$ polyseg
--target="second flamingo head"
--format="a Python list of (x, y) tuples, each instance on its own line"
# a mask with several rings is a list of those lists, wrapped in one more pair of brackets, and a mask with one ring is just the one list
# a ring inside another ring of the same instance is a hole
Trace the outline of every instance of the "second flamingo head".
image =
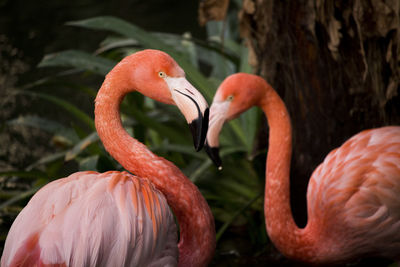
[(248, 109), (255, 105), (260, 106), (264, 94), (268, 92), (264, 90), (266, 83), (266, 81), (260, 77), (255, 75), (243, 73), (237, 73), (226, 78), (219, 87), (214, 97), (210, 110), (210, 122), (206, 140), (205, 149), (208, 154), (217, 167), (220, 169), (222, 168), (222, 162), (219, 156), (219, 134), (224, 123), (237, 117)]

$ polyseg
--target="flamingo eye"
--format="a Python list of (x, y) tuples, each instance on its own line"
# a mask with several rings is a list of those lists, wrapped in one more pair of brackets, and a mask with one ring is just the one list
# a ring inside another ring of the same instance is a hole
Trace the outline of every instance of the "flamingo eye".
[(227, 101), (232, 101), (234, 97), (233, 95), (229, 95), (227, 98)]
[(167, 76), (165, 72), (161, 71), (159, 73), (158, 71), (158, 76), (162, 78), (165, 78)]

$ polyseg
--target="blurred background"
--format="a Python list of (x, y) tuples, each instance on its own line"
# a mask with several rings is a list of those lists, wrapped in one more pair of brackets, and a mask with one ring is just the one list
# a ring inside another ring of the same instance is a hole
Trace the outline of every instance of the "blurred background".
[[(311, 0), (287, 1), (224, 0), (218, 1), (150, 0), (146, 1), (128, 0), (108, 1), (78, 0), (43, 2), (1, 0), (0, 6), (0, 251), (2, 251), (7, 232), (16, 216), (35, 192), (49, 182), (81, 170), (122, 170), (121, 166), (106, 153), (96, 134), (93, 123), (93, 101), (106, 73), (124, 56), (145, 48), (161, 49), (172, 55), (184, 69), (190, 81), (200, 90), (210, 103), (219, 83), (227, 76), (238, 71), (259, 74), (274, 87), (285, 101), (292, 119), (294, 140), (291, 181), (292, 206), (295, 219), (299, 226), (304, 226), (307, 219), (305, 194), (309, 177), (327, 153), (361, 130), (380, 126), (400, 124), (400, 69), (399, 22), (400, 4), (397, 0), (337, 1)], [(129, 133), (147, 145), (151, 150), (175, 163), (199, 188), (208, 202), (215, 218), (218, 244), (212, 266), (300, 266), (281, 255), (269, 241), (265, 231), (263, 199), (268, 127), (260, 110), (253, 109), (224, 127), (220, 141), (224, 169), (218, 172), (204, 152), (195, 153), (188, 127), (176, 108), (160, 104), (134, 93), (126, 97), (121, 107), (122, 122)], [(350, 266), (388, 266), (392, 262), (384, 259), (359, 259)]]

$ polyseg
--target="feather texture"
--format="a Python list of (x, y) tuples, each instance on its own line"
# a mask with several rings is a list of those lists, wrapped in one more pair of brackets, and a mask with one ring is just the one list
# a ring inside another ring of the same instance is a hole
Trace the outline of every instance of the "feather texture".
[[(196, 148), (200, 148), (204, 141), (208, 118), (207, 104), (201, 95), (184, 77), (184, 72), (170, 56), (158, 50), (144, 50), (126, 57), (109, 72), (98, 93), (95, 102), (95, 123), (97, 132), (106, 150), (127, 170), (141, 177), (139, 178), (125, 172), (109, 172), (102, 174), (94, 172), (81, 172), (48, 184), (32, 197), (28, 205), (16, 219), (9, 233), (1, 261), (3, 266), (127, 266), (175, 266), (179, 260), (179, 266), (205, 266), (212, 260), (215, 243), (215, 228), (211, 211), (197, 187), (172, 163), (154, 154), (143, 144), (128, 134), (122, 125), (119, 110), (120, 104), (127, 93), (137, 91), (156, 100), (169, 104), (178, 104), (173, 101), (187, 95), (183, 94), (172, 98), (173, 93), (190, 91), (193, 104), (179, 108), (188, 121), (197, 121), (201, 124), (194, 132)], [(177, 245), (176, 227), (170, 208), (174, 211), (180, 228), (180, 240)], [(196, 109), (195, 113), (187, 109)]]
[(21, 266), (23, 262), (29, 266), (39, 265), (94, 266), (161, 266), (176, 266), (178, 253), (177, 244), (176, 226), (172, 214), (164, 197), (148, 180), (137, 177), (125, 172), (107, 172), (102, 174), (94, 172), (77, 172), (68, 177), (54, 181), (43, 188), (35, 195), (17, 217), (9, 233), (1, 262), (2, 266)]
[[(318, 219), (318, 229), (320, 242), (332, 242), (341, 251), (356, 251), (361, 254), (374, 253), (384, 256), (392, 257), (395, 255), (385, 255), (400, 250), (400, 203), (399, 199), (400, 193), (400, 127), (384, 127), (376, 129), (364, 131), (354, 136), (337, 149), (330, 152), (323, 162), (314, 172), (310, 180), (307, 197), (310, 225), (316, 225)], [(385, 243), (385, 249), (379, 248)], [(332, 229), (339, 229), (333, 232)]]
[[(254, 105), (261, 107), (266, 115), (269, 126), (269, 144), (266, 165), (266, 178), (264, 211), (267, 231), (276, 248), (289, 258), (314, 264), (330, 264), (347, 262), (360, 257), (381, 256), (400, 261), (400, 127), (396, 126), (385, 127), (364, 131), (352, 137), (341, 146), (331, 152), (312, 174), (307, 191), (308, 222), (305, 228), (299, 228), (293, 219), (290, 202), (290, 165), (292, 150), (292, 132), (289, 114), (283, 101), (273, 88), (259, 76), (241, 73), (227, 77), (218, 89), (211, 108), (211, 122), (207, 139), (207, 144), (218, 145), (217, 138), (223, 122), (234, 118)], [(217, 151), (215, 147), (208, 152)]]

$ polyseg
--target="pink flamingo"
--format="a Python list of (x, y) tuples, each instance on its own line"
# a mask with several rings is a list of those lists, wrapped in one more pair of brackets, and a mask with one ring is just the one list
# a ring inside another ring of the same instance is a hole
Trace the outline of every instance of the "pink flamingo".
[(354, 136), (329, 154), (313, 173), (309, 182), (307, 198), (309, 220), (305, 228), (301, 229), (295, 223), (292, 216), (290, 204), (289, 179), (292, 142), (290, 118), (284, 103), (268, 83), (260, 77), (254, 75), (239, 73), (226, 78), (218, 89), (210, 109), (210, 123), (206, 141), (208, 145), (206, 149), (216, 164), (222, 166), (218, 154), (218, 136), (224, 122), (234, 118), (254, 105), (261, 107), (266, 115), (270, 129), (269, 136), (269, 145), (266, 163), (266, 179), (264, 211), (267, 231), (273, 243), (285, 256), (301, 261), (316, 264), (344, 262), (359, 257), (370, 255), (399, 259), (400, 253), (400, 127), (386, 127), (364, 131)]
[[(208, 107), (203, 97), (185, 78), (185, 73), (168, 54), (155, 50), (144, 50), (124, 58), (107, 76), (96, 98), (95, 105), (95, 122), (98, 133), (107, 151), (125, 168), (141, 177), (124, 172), (113, 171), (102, 173), (88, 171), (75, 173), (68, 177), (51, 182), (36, 193), (15, 220), (9, 232), (1, 260), (1, 267), (12, 266), (176, 266), (178, 261), (178, 266), (205, 266), (211, 260), (215, 246), (215, 231), (213, 217), (205, 200), (197, 188), (174, 164), (152, 153), (141, 143), (129, 135), (122, 126), (119, 113), (119, 106), (124, 96), (131, 91), (137, 91), (156, 100), (169, 104), (176, 104), (192, 127), (196, 149), (200, 149), (204, 141), (208, 123)], [(178, 219), (180, 230), (180, 241), (177, 245), (177, 230), (170, 207)]]

